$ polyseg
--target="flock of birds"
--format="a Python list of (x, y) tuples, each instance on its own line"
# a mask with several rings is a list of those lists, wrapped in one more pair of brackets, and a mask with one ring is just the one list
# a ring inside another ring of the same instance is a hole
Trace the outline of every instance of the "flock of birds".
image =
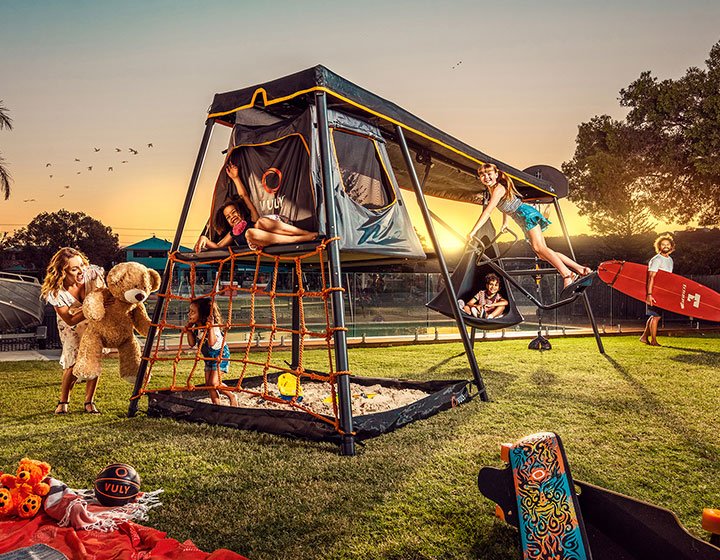
[[(137, 149), (130, 147), (126, 149), (133, 157), (141, 153)], [(87, 172), (92, 172), (96, 165), (87, 165), (86, 168)], [(45, 169), (53, 167), (53, 162), (47, 162), (45, 165)], [(102, 148), (93, 147), (93, 152), (96, 153), (101, 152)], [(114, 149), (116, 153), (121, 153), (125, 151), (120, 148), (116, 147)], [(114, 167), (109, 165), (107, 168), (107, 172), (114, 172)], [(37, 201), (33, 198), (23, 200), (25, 203)], [(82, 160), (78, 157), (74, 158), (74, 163), (80, 163)], [(147, 143), (147, 148), (154, 148), (153, 143)], [(64, 189), (70, 189), (72, 185), (68, 184), (63, 186)], [(119, 163), (124, 164), (129, 163), (129, 160), (123, 160)], [(84, 171), (77, 170), (75, 175), (80, 175)], [(60, 199), (65, 196), (65, 192), (59, 195)], [(49, 174), (49, 178), (53, 180), (54, 174)]]

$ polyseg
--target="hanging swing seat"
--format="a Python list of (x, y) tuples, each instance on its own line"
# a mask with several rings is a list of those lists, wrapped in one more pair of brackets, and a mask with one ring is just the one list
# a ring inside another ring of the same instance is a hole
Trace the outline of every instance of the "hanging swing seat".
[[(478, 254), (475, 248), (468, 246), (451, 277), (451, 281), (458, 299), (468, 301), (480, 290), (485, 287), (485, 277), (489, 272), (496, 272), (489, 264), (481, 261), (478, 265)], [(501, 291), (508, 303), (507, 309), (503, 315), (495, 318), (484, 318), (463, 314), (463, 320), (466, 325), (483, 330), (494, 330), (508, 328), (522, 322), (524, 318), (519, 311), (512, 291), (508, 282), (502, 277), (501, 281), (504, 285)], [(454, 316), (447, 290), (443, 288), (431, 301), (426, 304), (427, 307), (453, 319)], [(487, 244), (484, 253), (494, 261), (496, 253), (493, 245)], [(498, 261), (495, 265), (503, 269), (502, 261)]]

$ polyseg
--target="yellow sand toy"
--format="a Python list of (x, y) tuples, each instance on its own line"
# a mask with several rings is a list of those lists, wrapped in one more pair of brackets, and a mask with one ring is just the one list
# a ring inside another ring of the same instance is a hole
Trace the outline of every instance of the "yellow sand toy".
[(277, 383), (280, 396), (283, 400), (291, 400), (297, 396), (296, 402), (301, 402), (303, 398), (303, 390), (300, 384), (299, 377), (291, 373), (283, 373), (278, 377), (278, 381)]

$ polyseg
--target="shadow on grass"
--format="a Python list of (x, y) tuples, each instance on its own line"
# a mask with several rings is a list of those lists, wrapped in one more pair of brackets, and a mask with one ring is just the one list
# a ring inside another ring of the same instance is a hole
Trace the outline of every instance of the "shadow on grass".
[(681, 347), (664, 345), (665, 348), (687, 353), (670, 358), (671, 360), (682, 363), (703, 366), (716, 367), (720, 367), (720, 352), (709, 351), (704, 349)]
[(460, 357), (465, 356), (465, 352), (461, 352), (461, 353), (448, 357), (433, 365), (426, 369), (425, 372), (427, 374), (432, 374), (441, 369), (445, 365), (454, 360)]
[(647, 410), (651, 411), (652, 415), (665, 421), (667, 425), (673, 426), (675, 431), (685, 442), (688, 449), (692, 449), (705, 461), (715, 464), (720, 453), (720, 449), (715, 441), (709, 441), (701, 434), (686, 424), (682, 418), (672, 412), (636, 379), (620, 364), (609, 355), (605, 354), (603, 356), (640, 397)]

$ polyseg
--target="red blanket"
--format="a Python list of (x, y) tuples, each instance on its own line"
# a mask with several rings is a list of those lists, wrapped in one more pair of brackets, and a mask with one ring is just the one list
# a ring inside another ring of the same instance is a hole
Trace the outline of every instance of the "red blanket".
[(61, 527), (42, 510), (36, 517), (28, 520), (8, 520), (0, 521), (0, 554), (39, 543), (45, 544), (63, 553), (71, 560), (138, 560), (161, 559), (186, 560), (248, 560), (244, 557), (224, 548), (211, 553), (202, 552), (189, 539), (183, 543), (166, 537), (166, 533), (128, 521), (120, 523), (117, 530), (109, 532), (94, 530), (76, 530), (71, 527)]

